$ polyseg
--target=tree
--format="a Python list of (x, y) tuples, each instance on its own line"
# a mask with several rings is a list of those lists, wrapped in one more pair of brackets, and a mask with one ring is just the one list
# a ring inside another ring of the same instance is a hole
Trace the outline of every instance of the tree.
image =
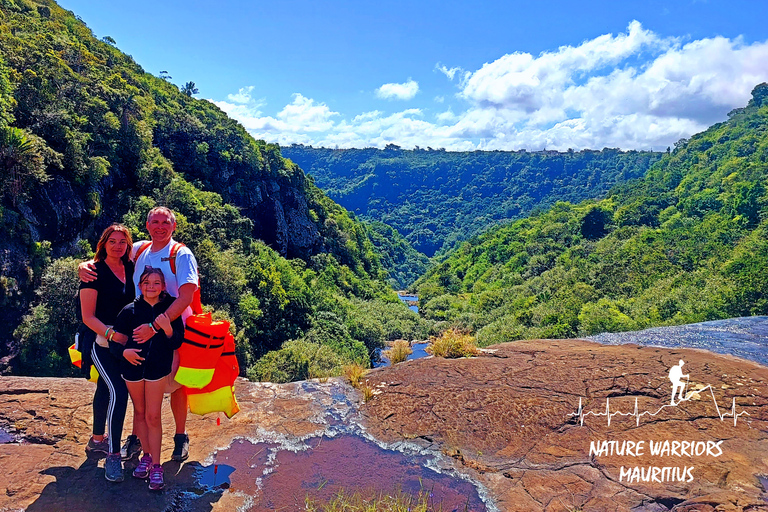
[(194, 82), (190, 81), (189, 81), (181, 88), (181, 92), (190, 97), (196, 94), (198, 94), (199, 90), (196, 87)]
[(12, 204), (16, 206), (20, 198), (24, 197), (29, 188), (35, 184), (47, 181), (48, 177), (45, 170), (45, 161), (35, 143), (23, 130), (13, 127), (0, 128), (0, 165), (2, 181), (0, 185), (0, 190), (4, 195), (8, 195)]

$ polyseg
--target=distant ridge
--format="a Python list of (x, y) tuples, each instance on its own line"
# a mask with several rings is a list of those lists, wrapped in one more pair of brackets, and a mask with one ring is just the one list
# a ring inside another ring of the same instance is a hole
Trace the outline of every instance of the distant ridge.
[(560, 152), (554, 151), (488, 151), (456, 152), (428, 149), (404, 150), (393, 144), (382, 150), (371, 148), (338, 150), (299, 145), (282, 148), (282, 154), (302, 167), (331, 198), (363, 219), (381, 221), (397, 229), (414, 248), (428, 256), (441, 254), (494, 225), (521, 218), (546, 209), (557, 201), (579, 202), (586, 199), (600, 199), (615, 184), (643, 176), (649, 167), (661, 157), (660, 153), (611, 149)]

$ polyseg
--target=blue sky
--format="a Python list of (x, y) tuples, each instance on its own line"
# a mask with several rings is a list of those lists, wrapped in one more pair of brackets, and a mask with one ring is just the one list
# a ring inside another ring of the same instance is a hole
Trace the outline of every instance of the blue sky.
[(300, 143), (332, 147), (382, 147), (387, 144), (454, 149), (573, 149), (613, 147), (660, 150), (725, 118), (731, 109), (745, 105), (755, 84), (768, 80), (768, 6), (763, 0), (595, 1), (464, 1), (326, 0), (230, 1), (62, 0), (60, 5), (78, 14), (99, 37), (110, 36), (149, 73), (167, 72), (178, 86), (193, 80), (200, 91), (197, 97), (212, 101), (246, 127), (255, 137), (282, 144)]

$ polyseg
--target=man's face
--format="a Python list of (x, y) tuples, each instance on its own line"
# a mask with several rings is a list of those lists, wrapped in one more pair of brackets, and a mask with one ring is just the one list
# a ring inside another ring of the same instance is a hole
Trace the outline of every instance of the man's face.
[(170, 217), (168, 215), (161, 212), (157, 212), (150, 217), (146, 225), (148, 231), (153, 242), (156, 243), (169, 242), (176, 227), (176, 224), (172, 222)]

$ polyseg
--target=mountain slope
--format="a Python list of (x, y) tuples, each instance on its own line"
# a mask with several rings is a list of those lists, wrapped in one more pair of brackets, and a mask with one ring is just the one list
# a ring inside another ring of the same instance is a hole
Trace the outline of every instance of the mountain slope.
[(3, 0), (0, 4), (0, 303), (6, 330), (0, 336), (0, 356), (14, 371), (35, 374), (61, 374), (70, 370), (65, 355), (76, 323), (74, 304), (77, 283), (72, 270), (77, 259), (86, 257), (104, 226), (122, 220), (141, 238), (145, 213), (155, 204), (166, 204), (179, 213), (178, 237), (195, 251), (201, 267), (203, 301), (236, 322), (242, 368), (289, 339), (299, 339), (316, 326), (318, 313), (331, 315), (324, 325), (339, 329), (328, 367), (336, 368), (344, 358), (365, 361), (369, 351), (381, 342), (383, 327), (368, 320), (352, 300), (399, 303), (384, 281), (384, 274), (364, 227), (320, 191), (296, 165), (281, 156), (278, 146), (255, 140), (210, 102), (195, 99), (167, 81), (144, 72), (132, 58), (119, 51), (110, 37), (99, 41), (79, 18), (49, 0)]
[(641, 179), (616, 186), (605, 199), (576, 204), (561, 202), (545, 212), (491, 231), (461, 246), (417, 283), (423, 312), (429, 317), (476, 331), (482, 343), (524, 338), (577, 336), (606, 331), (632, 330), (655, 325), (678, 324), (768, 312), (768, 285), (764, 277), (768, 269), (768, 201), (765, 182), (768, 177), (768, 84), (757, 85), (747, 107), (730, 112), (729, 120), (679, 143)]

